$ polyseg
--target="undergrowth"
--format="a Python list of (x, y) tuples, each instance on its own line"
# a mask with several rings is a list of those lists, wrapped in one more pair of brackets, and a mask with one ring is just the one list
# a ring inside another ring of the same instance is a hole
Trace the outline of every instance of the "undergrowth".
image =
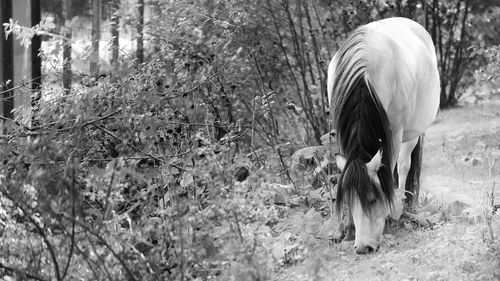
[[(14, 119), (4, 118), (0, 140), (0, 276), (5, 280), (271, 280), (283, 275), (284, 270), (303, 265), (306, 269), (296, 274), (301, 280), (329, 278), (331, 258), (347, 257), (352, 245), (332, 243), (338, 234), (339, 223), (332, 207), (335, 199), (336, 173), (332, 153), (338, 150), (327, 131), (329, 118), (326, 91), (327, 62), (337, 44), (348, 31), (370, 20), (375, 11), (383, 15), (399, 12), (387, 5), (378, 8), (370, 1), (348, 2), (260, 1), (179, 1), (158, 1), (158, 16), (150, 21), (149, 31), (154, 40), (142, 64), (128, 54), (119, 57), (118, 67), (99, 79), (82, 74), (75, 78), (69, 90), (59, 87), (63, 78), (60, 68), (63, 46), (68, 43), (52, 30), (43, 30), (46, 36), (54, 36), (42, 53), (46, 77), (41, 86), (41, 99), (26, 108), (17, 107)], [(44, 26), (22, 28), (13, 20), (5, 29), (25, 42)], [(431, 216), (447, 211), (433, 202), (428, 204)], [(126, 17), (125, 25), (135, 20)]]

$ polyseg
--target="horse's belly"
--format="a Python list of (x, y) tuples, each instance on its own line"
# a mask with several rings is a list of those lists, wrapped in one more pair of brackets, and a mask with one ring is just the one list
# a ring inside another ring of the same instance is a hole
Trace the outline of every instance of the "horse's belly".
[(424, 62), (424, 69), (419, 72), (418, 79), (415, 84), (417, 85), (414, 94), (415, 97), (414, 102), (414, 108), (408, 111), (413, 113), (407, 119), (404, 125), (403, 132), (403, 142), (408, 141), (422, 134), (432, 123), (436, 116), (439, 107), (440, 91), (440, 85), (437, 64), (432, 58), (428, 62), (426, 66)]
[(388, 118), (393, 121), (391, 126), (394, 131), (402, 131), (402, 142), (409, 141), (421, 135), (432, 123), (436, 116), (439, 106), (439, 82), (432, 83), (421, 92), (415, 94), (415, 99), (411, 102), (406, 99), (407, 107), (388, 114), (393, 116)]

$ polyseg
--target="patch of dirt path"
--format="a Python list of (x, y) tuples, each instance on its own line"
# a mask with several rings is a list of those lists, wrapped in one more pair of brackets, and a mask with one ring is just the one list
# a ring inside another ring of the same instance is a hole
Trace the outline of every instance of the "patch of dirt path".
[[(434, 194), (444, 202), (449, 203), (459, 200), (468, 204), (473, 207), (478, 207), (483, 193), (483, 189), (488, 180), (500, 182), (500, 102), (493, 100), (490, 104), (477, 106), (468, 106), (440, 112), (434, 123), (427, 131), (425, 140), (422, 173), (422, 191)], [(496, 160), (491, 170), (491, 178), (489, 178), (489, 170), (491, 161)], [(498, 188), (500, 195), (500, 187)]]
[[(289, 226), (284, 227), (299, 236), (310, 235), (302, 241), (301, 254), (289, 253), (288, 262), (284, 262), (278, 273), (277, 280), (500, 280), (500, 214), (492, 217), (492, 228), (496, 239), (491, 239), (483, 213), (484, 195), (494, 182), (500, 182), (500, 102), (493, 102), (488, 105), (462, 107), (440, 112), (435, 122), (427, 132), (424, 147), (422, 175), (421, 199), (428, 198), (427, 206), (440, 216), (432, 226), (420, 227), (407, 223), (393, 229), (391, 234), (387, 234), (378, 252), (371, 255), (358, 255), (354, 253), (353, 242), (344, 242), (336, 244), (325, 238), (331, 234), (338, 226), (336, 219), (323, 218), (312, 210), (302, 214), (294, 214)], [(300, 225), (292, 222), (301, 220), (306, 221), (300, 230)], [(496, 193), (500, 194), (499, 185)], [(496, 203), (500, 205), (500, 197)], [(492, 165), (494, 159), (498, 160)]]

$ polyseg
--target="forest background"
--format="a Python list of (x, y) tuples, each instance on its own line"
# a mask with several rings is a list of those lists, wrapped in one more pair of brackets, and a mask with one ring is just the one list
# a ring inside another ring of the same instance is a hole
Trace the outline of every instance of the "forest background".
[[(441, 78), (441, 109), (454, 107), (469, 99), (481, 99), (478, 89), (487, 88), (490, 95), (498, 94), (500, 66), (500, 4), (495, 1), (463, 0), (328, 1), (272, 0), (183, 0), (169, 1), (121, 0), (65, 1), (32, 1), (32, 13), (40, 14), (40, 23), (34, 27), (20, 25), (14, 19), (4, 24), (4, 34), (27, 45), (40, 46), (39, 60), (33, 60), (33, 69), (39, 68), (41, 75), (28, 83), (11, 84), (4, 80), (2, 91), (4, 107), (0, 154), (0, 274), (4, 280), (71, 280), (75, 279), (142, 280), (269, 280), (288, 264), (309, 259), (307, 233), (276, 250), (274, 238), (281, 236), (280, 223), (290, 209), (319, 211), (323, 217), (337, 218), (332, 206), (335, 198), (336, 167), (331, 163), (336, 147), (331, 131), (326, 92), (326, 76), (329, 61), (347, 34), (360, 25), (382, 18), (401, 16), (416, 20), (428, 30), (435, 44)], [(18, 106), (13, 103), (13, 94), (26, 96), (29, 102)], [(296, 224), (308, 224), (306, 217)]]

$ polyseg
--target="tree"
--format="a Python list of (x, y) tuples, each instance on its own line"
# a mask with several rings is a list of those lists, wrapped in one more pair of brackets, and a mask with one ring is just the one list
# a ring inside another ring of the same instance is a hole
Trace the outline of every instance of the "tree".
[(138, 19), (137, 28), (137, 45), (136, 54), (137, 62), (141, 64), (144, 60), (144, 35), (143, 31), (144, 27), (144, 0), (138, 0), (137, 8), (138, 12), (138, 16), (137, 21)]
[[(14, 99), (12, 90), (9, 90), (13, 87), (14, 79), (14, 63), (13, 46), (13, 42), (12, 35), (5, 39), (3, 27), (0, 27), (1, 31), (0, 30), (1, 49), (2, 61), (1, 68), (2, 66), (1, 77), (1, 81), (0, 82), (3, 87), (0, 88), (2, 100), (3, 108), (3, 116), (12, 119), (13, 115), (12, 111), (14, 107)], [(0, 3), (1, 7), (0, 11), (1, 21), (3, 23), (8, 23), (10, 18), (12, 17), (12, 0), (5, 0)]]
[(99, 50), (100, 30), (101, 8), (101, 0), (92, 0), (92, 10), (93, 14), (92, 21), (92, 52), (90, 66), (90, 75), (96, 79), (99, 77), (99, 65), (100, 57)]
[(65, 39), (63, 43), (63, 71), (62, 75), (63, 83), (63, 87), (65, 90), (66, 95), (71, 91), (72, 73), (71, 64), (72, 66), (72, 60), (71, 56), (72, 48), (72, 36), (71, 21), (72, 17), (71, 10), (71, 1), (63, 1), (62, 8), (62, 13), (63, 25), (61, 28), (61, 33), (64, 35)]
[[(42, 81), (42, 61), (39, 53), (41, 46), (41, 35), (35, 35), (32, 40), (31, 53), (31, 61), (32, 65), (31, 69), (32, 85), (32, 91), (31, 106), (33, 111), (35, 112), (39, 109), (39, 101), (41, 97), (41, 92), (40, 92)], [(30, 0), (31, 12), (31, 22), (32, 26), (38, 24), (41, 19), (41, 6), (40, 0)], [(32, 115), (34, 116), (33, 125), (37, 127), (37, 120), (35, 120), (36, 113)]]
[[(116, 71), (118, 67), (119, 49), (119, 28), (120, 18), (118, 13), (119, 11), (120, 4), (120, 0), (112, 0), (110, 3), (110, 9), (112, 14), (111, 19), (111, 33), (112, 37), (111, 48), (112, 52), (111, 61), (111, 65), (113, 70)], [(116, 77), (116, 74), (113, 73), (112, 77)]]
[[(154, 0), (149, 3), (149, 10), (151, 11), (151, 15), (152, 21), (155, 21), (160, 15), (161, 9), (160, 4), (160, 0)], [(153, 36), (152, 40), (153, 50), (154, 53), (158, 53), (160, 51), (159, 46), (160, 48), (160, 44), (158, 36)]]
[(435, 45), (440, 73), (441, 86), (440, 101), (440, 107), (445, 108), (457, 104), (457, 89), (470, 58), (467, 54), (466, 50), (470, 45), (470, 41), (467, 35), (467, 24), (470, 13), (469, 12), (470, 7), (467, 0), (460, 0), (444, 2), (433, 0), (431, 5), (425, 5), (425, 26), (430, 29), (430, 33)]

